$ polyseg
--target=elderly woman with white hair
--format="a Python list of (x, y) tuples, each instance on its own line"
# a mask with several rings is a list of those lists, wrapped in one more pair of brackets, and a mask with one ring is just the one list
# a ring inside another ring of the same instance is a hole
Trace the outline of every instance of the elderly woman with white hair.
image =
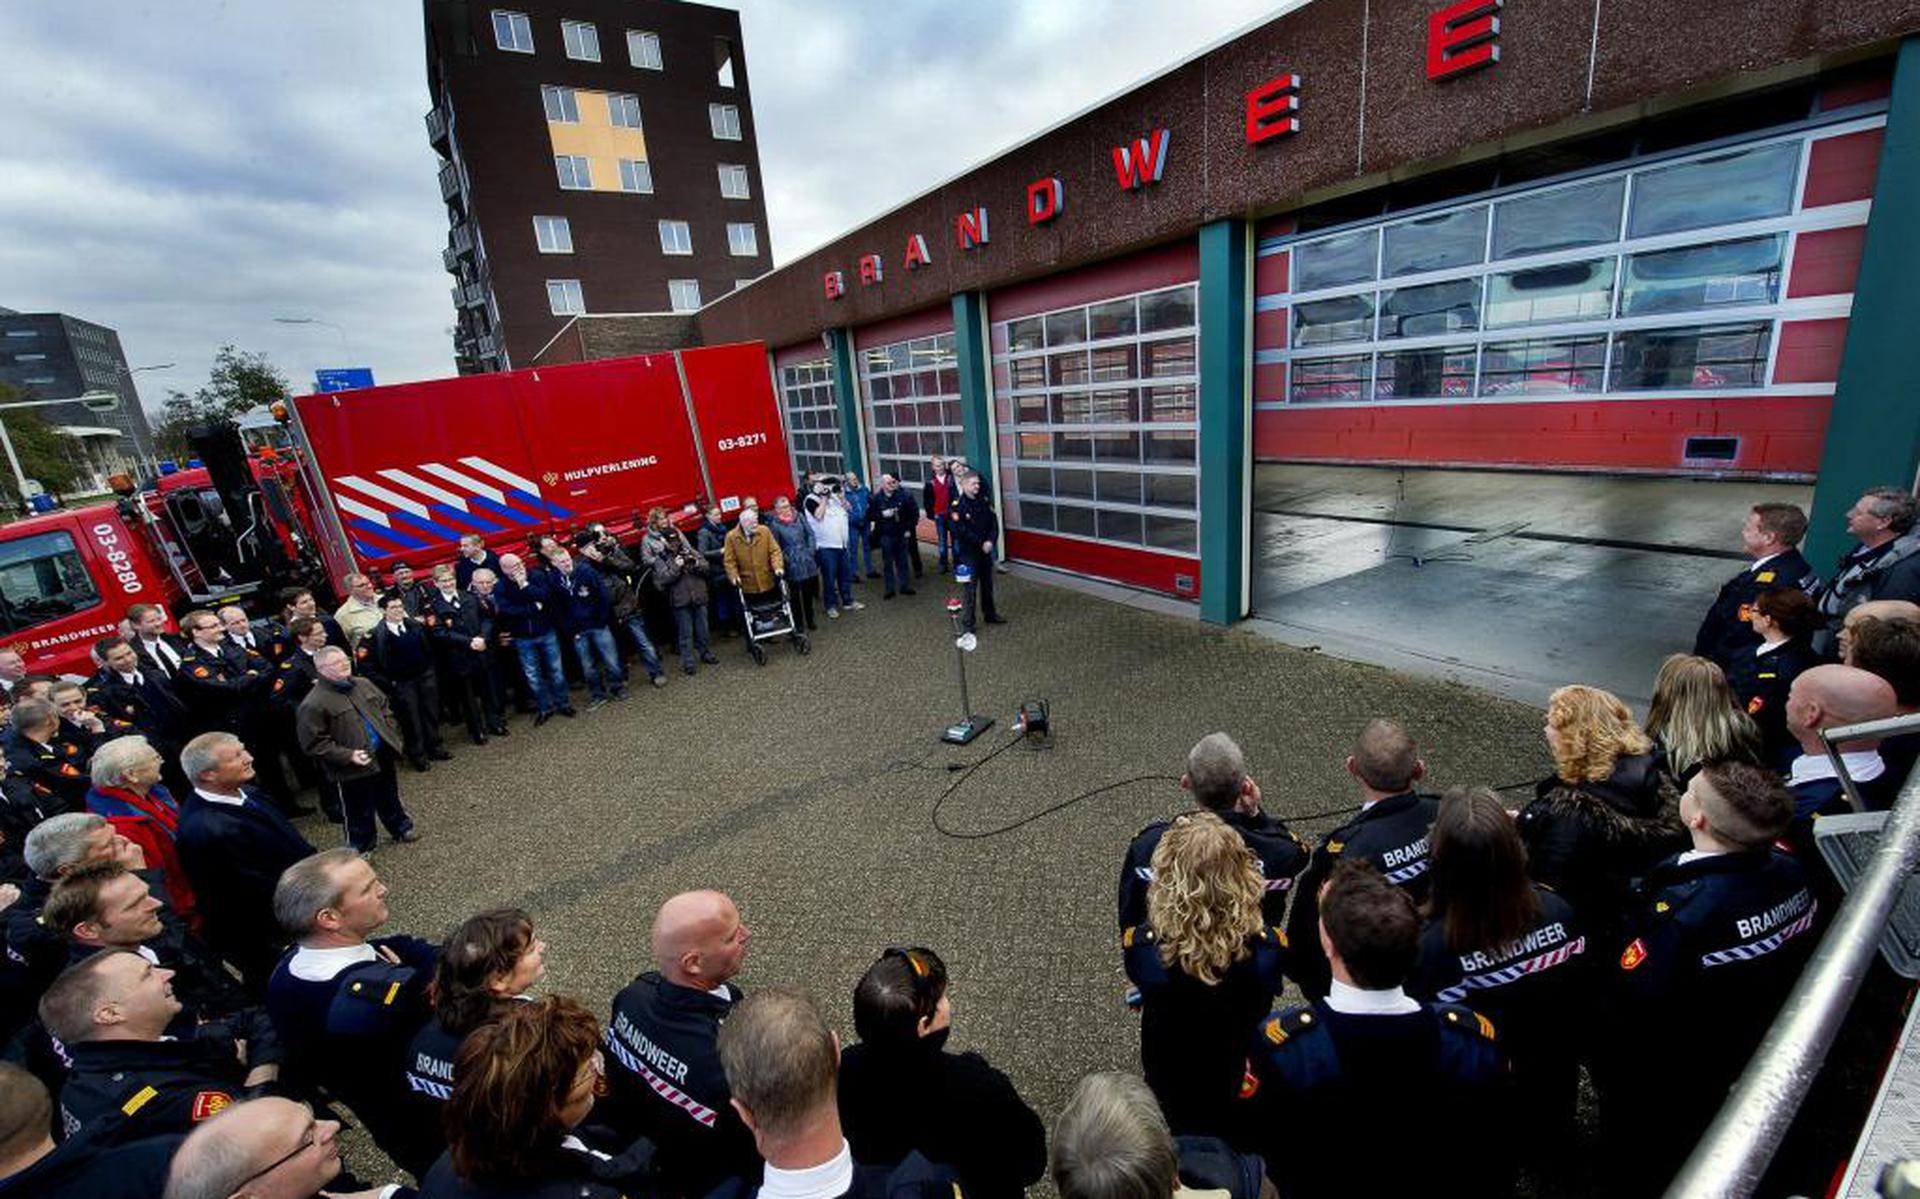
[(105, 818), (117, 831), (142, 848), (147, 865), (162, 872), (170, 905), (196, 934), (201, 922), (191, 883), (178, 855), (174, 840), (180, 816), (177, 803), (160, 781), (162, 757), (143, 736), (130, 735), (103, 742), (94, 752), (91, 762), (92, 786), (85, 798), (87, 810)]

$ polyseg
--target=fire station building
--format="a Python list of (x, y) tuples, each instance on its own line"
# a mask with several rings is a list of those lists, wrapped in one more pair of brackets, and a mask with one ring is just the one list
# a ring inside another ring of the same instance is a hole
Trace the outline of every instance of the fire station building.
[[(961, 455), (996, 486), (1008, 558), (1189, 599), (1203, 618), (1225, 624), (1247, 614), (1253, 477), (1257, 463), (1334, 463), (1815, 481), (1811, 558), (1825, 564), (1841, 549), (1844, 511), (1866, 485), (1914, 479), (1920, 444), (1920, 0), (1418, 0), (1316, 0), (1214, 46), (697, 311), (685, 341), (765, 341), (797, 469), (890, 472), (917, 489), (930, 454)], [(621, 352), (613, 319), (584, 316), (547, 348), (541, 364)]]

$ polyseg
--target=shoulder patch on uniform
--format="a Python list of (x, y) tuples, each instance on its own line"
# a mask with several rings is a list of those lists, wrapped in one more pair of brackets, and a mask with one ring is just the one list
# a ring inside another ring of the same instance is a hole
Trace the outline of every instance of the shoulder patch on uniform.
[(1749, 700), (1747, 707), (1747, 711), (1750, 715), (1762, 711), (1765, 705), (1763, 697), (1756, 695)]
[(1344, 842), (1329, 840), (1325, 846), (1325, 851), (1331, 855), (1337, 855), (1343, 852), (1344, 848)]
[(150, 1085), (146, 1085), (136, 1092), (122, 1104), (122, 1110), (125, 1115), (132, 1116), (158, 1095), (157, 1089)]
[(211, 1118), (231, 1106), (234, 1101), (232, 1095), (224, 1091), (209, 1090), (196, 1093), (192, 1101), (189, 1118), (195, 1123)]
[(1279, 926), (1270, 926), (1265, 931), (1271, 934), (1273, 940), (1283, 949), (1290, 947), (1286, 933)]
[(1620, 969), (1630, 971), (1635, 969), (1646, 960), (1648, 953), (1644, 940), (1637, 938), (1628, 945), (1620, 957)]
[(1760, 572), (1755, 575), (1755, 581), (1759, 583), (1772, 583), (1776, 578), (1776, 572), (1769, 570)]
[(203, 679), (211, 676), (208, 667), (204, 666), (197, 666), (193, 669), (192, 673), (194, 677)]
[(1666, 900), (1658, 900), (1654, 906), (1654, 912), (1663, 914), (1671, 910), (1671, 906)]

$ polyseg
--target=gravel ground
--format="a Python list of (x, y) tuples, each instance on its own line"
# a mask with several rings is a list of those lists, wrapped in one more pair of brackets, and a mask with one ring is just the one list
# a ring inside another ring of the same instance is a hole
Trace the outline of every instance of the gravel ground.
[[(941, 746), (936, 734), (960, 710), (942, 578), (929, 575), (917, 596), (881, 603), (874, 583), (866, 610), (821, 623), (810, 657), (775, 642), (767, 666), (755, 668), (738, 638), (716, 642), (723, 663), (617, 704), (540, 728), (516, 719), (512, 738), (473, 748), (448, 730), (457, 760), (403, 779), (403, 793), (426, 838), (413, 846), (381, 846), (373, 861), (391, 888), (392, 930), (438, 939), (460, 918), (494, 904), (527, 907), (549, 947), (546, 990), (575, 995), (598, 1013), (646, 962), (649, 921), (661, 900), (685, 888), (718, 887), (734, 895), (753, 934), (743, 986), (794, 985), (810, 991), (849, 1041), (852, 985), (883, 947), (919, 943), (938, 949), (951, 969), (955, 1049), (980, 1049), (1050, 1123), (1084, 1073), (1137, 1066), (1137, 1023), (1121, 1004), (1113, 899), (1122, 849), (1138, 828), (1185, 805), (1171, 778), (1136, 780), (997, 836), (959, 840), (934, 828), (933, 805), (965, 766), (1009, 741), (1012, 712), (1023, 698), (1046, 697), (1057, 729), (1048, 749), (1014, 746), (978, 768), (939, 810), (942, 826), (963, 833), (993, 829), (1096, 787), (1144, 776), (1177, 776), (1195, 739), (1222, 728), (1242, 743), (1270, 811), (1296, 817), (1357, 803), (1341, 759), (1365, 719), (1391, 714), (1413, 730), (1436, 785), (1530, 781), (1548, 768), (1537, 711), (1462, 687), (1318, 656), (1264, 639), (1005, 576), (998, 583), (1010, 626), (987, 628), (969, 663), (975, 707), (1000, 722), (970, 748)], [(349, 1154), (364, 1178), (387, 1178), (383, 1161), (362, 1143)], [(337, 830), (316, 820), (307, 830), (318, 845), (338, 840)], [(1322, 818), (1297, 825), (1310, 840), (1336, 823)]]

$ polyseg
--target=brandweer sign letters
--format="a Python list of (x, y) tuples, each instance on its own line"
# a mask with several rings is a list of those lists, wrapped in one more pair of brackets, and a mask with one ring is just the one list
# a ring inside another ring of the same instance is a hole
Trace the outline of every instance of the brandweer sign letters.
[[(1428, 81), (1438, 83), (1498, 64), (1501, 0), (1460, 0), (1427, 16), (1425, 71)], [(1300, 132), (1303, 84), (1300, 73), (1283, 72), (1248, 90), (1243, 101), (1244, 137), (1248, 145), (1263, 145)], [(1171, 141), (1167, 128), (1158, 128), (1110, 151), (1117, 185), (1121, 191), (1138, 191), (1161, 181), (1169, 161)], [(1032, 180), (1025, 189), (1025, 216), (1031, 225), (1049, 224), (1067, 213), (1067, 197), (1063, 181), (1055, 175)], [(990, 246), (989, 209), (983, 205), (958, 214), (953, 221), (953, 245), (961, 252), (974, 252)], [(871, 252), (860, 256), (854, 271), (861, 287), (870, 287), (884, 282), (884, 262), (881, 253)], [(933, 262), (924, 233), (909, 234), (901, 260), (909, 273)], [(845, 270), (831, 270), (823, 273), (823, 293), (827, 300), (843, 299), (849, 290)]]

